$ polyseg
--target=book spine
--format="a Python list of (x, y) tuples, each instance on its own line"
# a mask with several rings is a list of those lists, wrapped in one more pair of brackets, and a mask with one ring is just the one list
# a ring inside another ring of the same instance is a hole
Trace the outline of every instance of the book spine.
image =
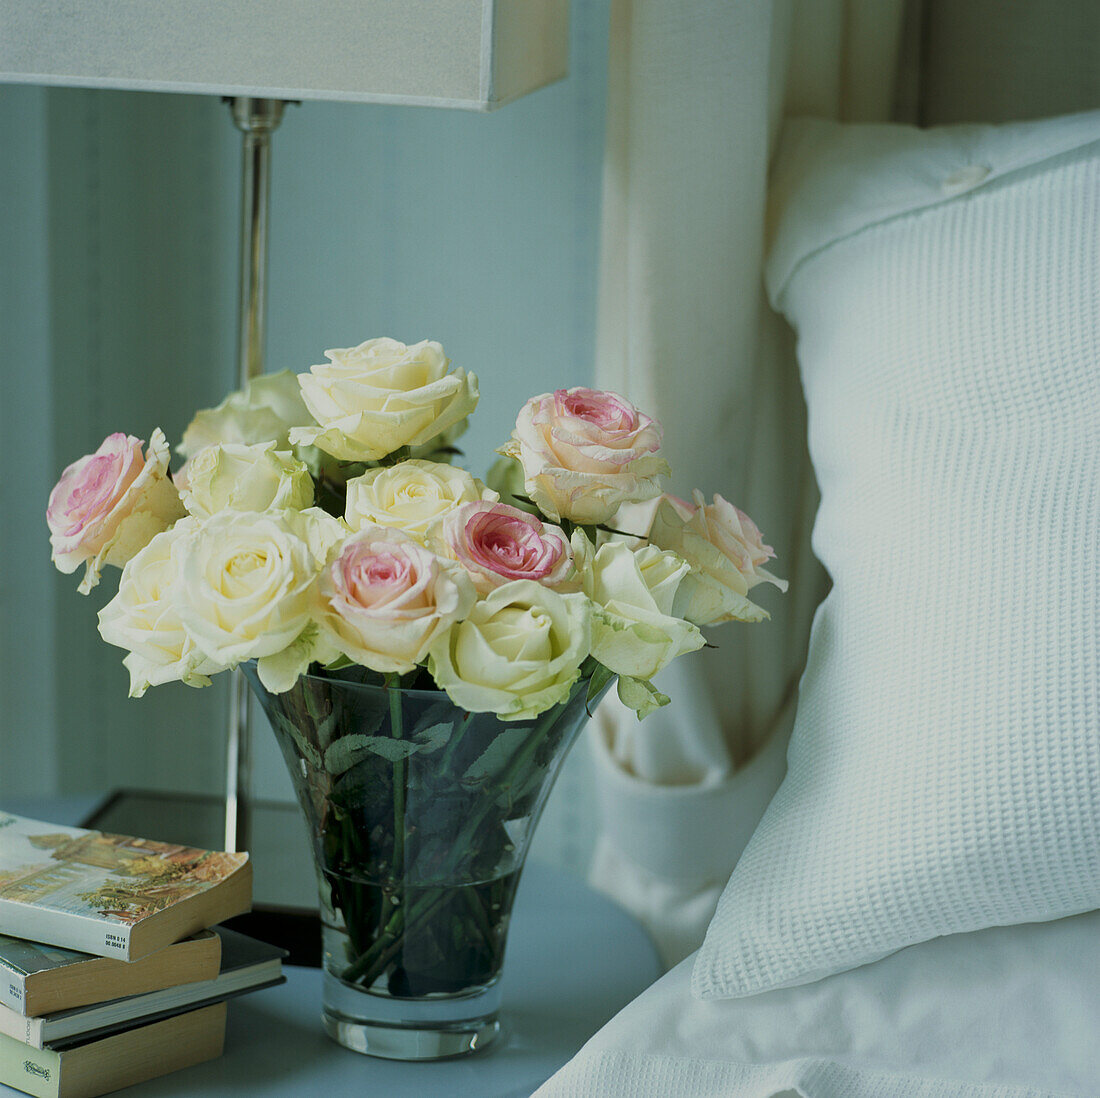
[(9, 1036), (0, 1035), (0, 1082), (39, 1098), (57, 1098), (59, 1092), (61, 1057), (56, 1051), (35, 1049)]
[(35, 905), (0, 899), (0, 932), (12, 936), (110, 958), (130, 960), (131, 926), (88, 916), (61, 912)]
[(40, 1048), (44, 1045), (42, 1021), (40, 1018), (28, 1018), (17, 1012), (4, 1007), (0, 1012), (0, 1035), (8, 1036), (36, 1048)]
[(25, 1008), (26, 978), (24, 974), (15, 972), (0, 964), (0, 1006), (10, 1009), (22, 1014)]

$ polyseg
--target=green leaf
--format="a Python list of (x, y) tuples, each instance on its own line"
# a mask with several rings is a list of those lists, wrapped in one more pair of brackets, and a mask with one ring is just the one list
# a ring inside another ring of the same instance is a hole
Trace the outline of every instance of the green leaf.
[(316, 747), (309, 742), (293, 721), (281, 714), (276, 714), (276, 719), (282, 731), (292, 739), (300, 754), (310, 766), (316, 769), (320, 769), (322, 765), (322, 756)]
[(615, 674), (607, 667), (597, 662), (590, 679), (585, 703), (587, 711), (591, 712), (592, 703), (596, 700)]
[(513, 808), (545, 780), (545, 775), (541, 768), (533, 768), (518, 776), (507, 789), (503, 787), (495, 802), (502, 808)]
[(337, 714), (333, 711), (317, 726), (317, 738), (320, 749), (322, 752), (326, 751), (333, 741), (336, 732), (337, 718)]
[(333, 742), (325, 752), (324, 761), (325, 768), (333, 775), (340, 775), (358, 763), (368, 754), (374, 754), (394, 763), (420, 751), (420, 745), (404, 740), (397, 740), (386, 737), (371, 737), (360, 734), (351, 734)]
[(434, 725), (441, 723), (453, 723), (454, 719), (462, 715), (448, 699), (442, 702), (437, 702), (431, 705), (419, 716), (410, 736), (415, 738), (422, 732)]
[(472, 763), (463, 776), (463, 781), (474, 782), (482, 781), (502, 771), (531, 733), (531, 728), (504, 728), (481, 755)]
[(411, 452), (409, 446), (403, 446), (379, 459), (378, 464), (385, 467), (391, 467), (409, 459)]
[(350, 691), (343, 704), (341, 722), (343, 727), (350, 730), (354, 728), (354, 734), (369, 736), (377, 732), (390, 715), (388, 699), (382, 691)]
[(413, 741), (419, 745), (419, 749), (422, 754), (431, 754), (445, 745), (450, 738), (454, 730), (454, 726), (449, 722), (441, 722), (432, 725), (414, 734)]
[(640, 720), (659, 708), (669, 704), (670, 699), (656, 689), (650, 681), (620, 675), (618, 683), (618, 695), (623, 704), (634, 710)]

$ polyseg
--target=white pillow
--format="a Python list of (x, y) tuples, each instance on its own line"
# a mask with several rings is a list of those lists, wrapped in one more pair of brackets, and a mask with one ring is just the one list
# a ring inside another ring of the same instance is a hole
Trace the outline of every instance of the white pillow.
[(835, 583), (815, 619), (788, 760), (788, 773), (726, 887), (694, 968), (694, 991), (703, 998), (735, 996), (812, 981), (932, 937), (996, 925), (1048, 920), (1100, 907), (1100, 149), (1100, 111), (1041, 123), (919, 131), (905, 127), (799, 122), (785, 138), (775, 181), (780, 213), (768, 271), (770, 295), (798, 332), (811, 452), (822, 493), (813, 546)]
[(1100, 914), (1093, 913), (1042, 925), (994, 928), (916, 945), (876, 963), (805, 986), (734, 1000), (699, 1002), (690, 995), (690, 959), (663, 977), (601, 1029), (570, 1062), (536, 1092), (535, 1098), (630, 1098), (653, 1095), (698, 1098), (1062, 1098), (1096, 1098), (1100, 1076), (1100, 997), (1095, 993), (1100, 964)]

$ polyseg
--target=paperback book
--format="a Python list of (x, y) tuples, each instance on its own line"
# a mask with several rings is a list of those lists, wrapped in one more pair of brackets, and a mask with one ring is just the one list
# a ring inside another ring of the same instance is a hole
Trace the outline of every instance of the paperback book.
[(246, 853), (225, 853), (56, 825), (0, 812), (0, 933), (105, 957), (135, 961), (214, 924), (251, 909), (251, 865)]
[(204, 932), (158, 951), (139, 961), (126, 962), (16, 938), (0, 935), (0, 1005), (26, 1017), (35, 1017), (182, 984), (215, 979), (220, 969), (221, 939), (211, 931)]
[(26, 1017), (8, 1008), (0, 1008), (0, 1032), (37, 1049), (76, 1039), (99, 1035), (135, 1024), (192, 1009), (283, 982), (281, 966), (285, 951), (224, 928), (218, 928), (214, 932), (221, 944), (221, 968), (214, 978), (62, 1011), (42, 1017)]
[(220, 1003), (105, 1036), (48, 1049), (34, 1049), (13, 1038), (0, 1034), (0, 1082), (39, 1098), (91, 1098), (221, 1056), (224, 1047), (226, 1004)]

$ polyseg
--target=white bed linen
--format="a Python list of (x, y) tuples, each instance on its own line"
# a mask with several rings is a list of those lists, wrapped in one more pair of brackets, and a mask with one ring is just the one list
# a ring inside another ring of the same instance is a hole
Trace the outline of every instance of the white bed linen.
[(694, 990), (703, 998), (736, 997), (814, 980), (935, 936), (1068, 916), (1100, 907), (1100, 428), (1100, 110), (1081, 115), (994, 127), (848, 126), (811, 118), (788, 124), (773, 172), (777, 238), (766, 268), (771, 297), (795, 327), (809, 422), (809, 445), (821, 492), (812, 545), (835, 585), (816, 613), (784, 780), (734, 870), (697, 958)]
[(941, 938), (907, 948), (880, 961), (814, 983), (733, 1000), (701, 1001), (691, 995), (692, 956), (663, 977), (596, 1034), (573, 1060), (536, 1092), (537, 1098), (668, 1096), (674, 1098), (1080, 1098), (1100, 1096), (1100, 912), (1053, 922), (995, 928)]

